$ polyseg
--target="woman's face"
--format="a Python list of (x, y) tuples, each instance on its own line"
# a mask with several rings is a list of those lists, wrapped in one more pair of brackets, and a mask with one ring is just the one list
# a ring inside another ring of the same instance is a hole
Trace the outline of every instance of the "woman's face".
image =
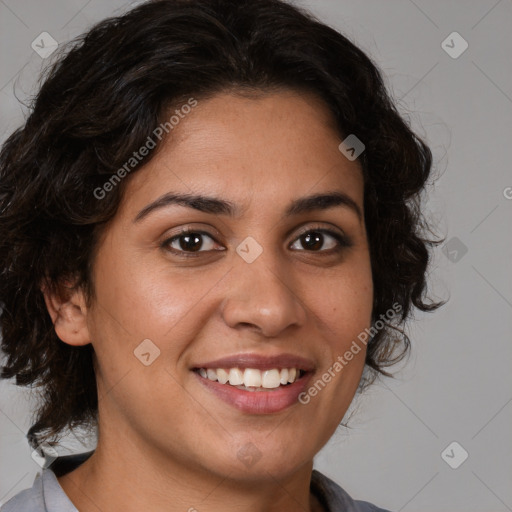
[[(332, 369), (371, 321), (373, 291), (370, 259), (363, 214), (363, 179), (359, 163), (347, 159), (338, 149), (341, 140), (324, 105), (312, 96), (282, 91), (253, 100), (225, 94), (201, 102), (182, 118), (153, 160), (129, 177), (122, 205), (102, 238), (94, 264), (95, 300), (87, 314), (88, 331), (96, 354), (99, 395), (100, 439), (118, 440), (120, 450), (159, 455), (160, 460), (230, 478), (250, 479), (290, 474), (311, 460), (334, 432), (355, 394), (364, 367), (364, 346), (340, 372)], [(325, 374), (332, 375), (313, 397), (306, 392)], [(187, 205), (171, 198), (183, 195), (207, 197)], [(301, 370), (294, 384), (280, 384), (293, 369)], [(323, 194), (347, 200), (307, 200)]]

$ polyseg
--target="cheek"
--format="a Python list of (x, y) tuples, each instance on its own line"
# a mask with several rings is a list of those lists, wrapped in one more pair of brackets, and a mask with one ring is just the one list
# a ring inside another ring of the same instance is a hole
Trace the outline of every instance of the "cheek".
[(309, 284), (304, 296), (311, 298), (311, 304), (315, 314), (326, 330), (326, 339), (331, 340), (333, 344), (341, 348), (350, 340), (355, 339), (360, 332), (370, 326), (373, 306), (373, 284), (369, 262), (363, 261), (356, 266), (347, 267), (335, 275), (317, 281), (314, 286)]
[(164, 261), (151, 264), (133, 257), (124, 259), (118, 253), (118, 257), (110, 256), (102, 259), (98, 258), (95, 278), (97, 303), (90, 321), (91, 329), (95, 331), (95, 349), (99, 357), (102, 352), (104, 361), (116, 354), (117, 360), (124, 352), (126, 364), (132, 364), (133, 352), (144, 339), (151, 339), (168, 361), (176, 361), (192, 339), (196, 336), (213, 313), (207, 295), (227, 270), (211, 270), (205, 275), (190, 271), (177, 271)]
[[(323, 365), (311, 386), (309, 397), (316, 406), (330, 411), (325, 419), (326, 423), (334, 426), (339, 422), (355, 393), (359, 384), (364, 367), (367, 347), (365, 342), (366, 330), (370, 327), (373, 304), (373, 284), (369, 259), (361, 254), (354, 264), (347, 265), (329, 279), (320, 281), (316, 287), (310, 286), (308, 293), (310, 297), (315, 297), (313, 312), (321, 332), (323, 343), (321, 347)], [(324, 380), (318, 384), (317, 379)]]

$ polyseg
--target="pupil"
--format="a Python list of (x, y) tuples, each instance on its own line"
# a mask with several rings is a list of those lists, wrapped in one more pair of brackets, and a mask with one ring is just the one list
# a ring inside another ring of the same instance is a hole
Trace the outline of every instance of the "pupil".
[(306, 248), (313, 249), (317, 249), (321, 248), (322, 244), (322, 241), (323, 237), (321, 233), (316, 232), (312, 232), (305, 235), (304, 239), (306, 243), (302, 245)]
[[(191, 251), (195, 251), (195, 250), (200, 248), (202, 244), (201, 241), (200, 235), (195, 234), (197, 235), (183, 235), (180, 239), (180, 245), (183, 250)], [(193, 240), (193, 242), (190, 241)]]

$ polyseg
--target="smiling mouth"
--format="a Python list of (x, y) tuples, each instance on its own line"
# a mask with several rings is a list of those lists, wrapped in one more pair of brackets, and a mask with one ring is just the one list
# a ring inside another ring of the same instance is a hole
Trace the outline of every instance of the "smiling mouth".
[(205, 379), (242, 390), (255, 392), (264, 391), (275, 390), (289, 386), (303, 377), (308, 372), (298, 368), (275, 368), (263, 370), (252, 368), (235, 368), (197, 368), (193, 370)]

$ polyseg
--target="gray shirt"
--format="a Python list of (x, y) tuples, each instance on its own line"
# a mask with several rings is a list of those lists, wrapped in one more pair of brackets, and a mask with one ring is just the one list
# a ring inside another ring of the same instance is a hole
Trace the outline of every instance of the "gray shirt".
[[(0, 512), (79, 512), (65, 493), (56, 477), (74, 469), (89, 457), (91, 453), (60, 457), (55, 461), (51, 469), (44, 469), (36, 478), (32, 487), (19, 493), (2, 506)], [(313, 469), (310, 488), (312, 493), (316, 496), (327, 512), (390, 512), (367, 502), (353, 500), (341, 487), (318, 471)]]

